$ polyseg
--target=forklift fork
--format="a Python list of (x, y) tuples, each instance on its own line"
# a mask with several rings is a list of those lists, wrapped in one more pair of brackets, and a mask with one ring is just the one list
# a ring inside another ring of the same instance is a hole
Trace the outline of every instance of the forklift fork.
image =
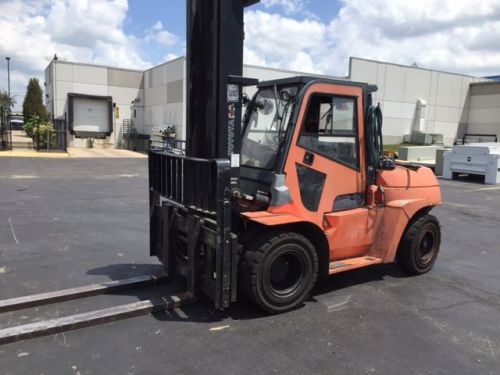
[(231, 232), (231, 167), (228, 159), (203, 159), (171, 154), (160, 151), (150, 151), (150, 253), (160, 259), (168, 276), (181, 275), (186, 279), (187, 293), (195, 298), (202, 294), (214, 301), (216, 308), (225, 308), (236, 299), (238, 256), (239, 247), (236, 235)]

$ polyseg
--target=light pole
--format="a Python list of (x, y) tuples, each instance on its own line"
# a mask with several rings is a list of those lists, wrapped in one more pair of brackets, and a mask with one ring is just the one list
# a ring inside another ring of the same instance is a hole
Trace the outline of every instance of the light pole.
[(11, 110), (11, 102), (10, 85), (10, 57), (5, 57), (6, 61), (7, 59), (7, 64), (8, 82), (8, 98), (9, 114)]
[(6, 126), (8, 126), (8, 133), (7, 133), (9, 138), (8, 143), (8, 149), (12, 150), (12, 141), (11, 122), (10, 124), (11, 118), (11, 104), (10, 83), (10, 57), (4, 57), (7, 61), (8, 84), (8, 107), (7, 118), (7, 122)]

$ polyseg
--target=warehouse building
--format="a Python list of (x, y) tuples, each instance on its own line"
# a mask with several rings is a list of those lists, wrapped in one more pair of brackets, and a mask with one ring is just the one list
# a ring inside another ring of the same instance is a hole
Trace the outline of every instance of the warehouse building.
[[(45, 71), (46, 108), (54, 118), (66, 118), (69, 133), (68, 142), (70, 147), (86, 147), (88, 137), (94, 140), (94, 147), (121, 147), (124, 142), (124, 136), (132, 125), (139, 135), (149, 136), (154, 126), (175, 126), (179, 138), (183, 138), (185, 131), (185, 103), (186, 99), (185, 58), (181, 57), (145, 71), (140, 71), (55, 60), (50, 63)], [(294, 76), (303, 73), (260, 67), (244, 66), (244, 75), (258, 78), (262, 80)]]
[[(184, 138), (186, 117), (185, 112), (186, 93), (185, 58), (181, 57), (144, 71), (140, 71), (54, 60), (45, 70), (46, 104), (49, 112), (56, 118), (66, 117), (69, 133), (68, 144), (74, 147), (86, 147), (88, 138), (93, 138), (95, 147), (122, 147), (125, 135), (133, 127), (137, 133), (147, 139), (155, 126), (175, 126), (179, 138)], [(483, 78), (356, 58), (350, 58), (349, 77), (340, 78), (377, 84), (378, 90), (373, 99), (382, 106), (384, 114), (384, 142), (394, 144), (400, 143), (414, 132), (442, 135), (444, 143), (449, 145), (465, 133), (496, 134), (500, 136), (500, 82)], [(244, 65), (244, 76), (263, 80), (289, 77), (308, 73)]]

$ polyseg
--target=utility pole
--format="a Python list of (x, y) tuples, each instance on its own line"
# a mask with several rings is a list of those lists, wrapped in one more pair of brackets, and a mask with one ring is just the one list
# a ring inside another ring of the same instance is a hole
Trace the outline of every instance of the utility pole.
[(6, 61), (7, 59), (7, 64), (8, 82), (8, 106), (9, 114), (11, 111), (11, 101), (10, 84), (10, 57), (5, 57)]

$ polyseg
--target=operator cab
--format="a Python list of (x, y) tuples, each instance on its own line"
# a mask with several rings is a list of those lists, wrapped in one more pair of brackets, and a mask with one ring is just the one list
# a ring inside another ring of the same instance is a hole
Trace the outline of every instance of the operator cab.
[[(266, 209), (272, 197), (272, 188), (277, 176), (286, 174), (287, 163), (290, 164), (289, 153), (297, 153), (297, 148), (306, 152), (299, 164), (300, 174), (309, 180), (309, 186), (303, 188), (307, 190), (314, 189), (314, 181), (320, 179), (314, 172), (319, 159), (323, 158), (350, 169), (361, 171), (361, 157), (364, 152), (360, 147), (358, 139), (362, 133), (363, 113), (367, 105), (371, 104), (371, 92), (377, 90), (375, 86), (348, 81), (323, 79), (315, 77), (294, 77), (285, 79), (263, 82), (258, 85), (258, 91), (248, 103), (243, 123), (243, 130), (240, 166), (240, 188), (245, 195), (255, 198), (254, 205), (246, 205), (249, 210)], [(335, 92), (335, 87), (352, 88), (356, 94), (345, 93), (333, 94), (324, 90), (326, 87)]]

